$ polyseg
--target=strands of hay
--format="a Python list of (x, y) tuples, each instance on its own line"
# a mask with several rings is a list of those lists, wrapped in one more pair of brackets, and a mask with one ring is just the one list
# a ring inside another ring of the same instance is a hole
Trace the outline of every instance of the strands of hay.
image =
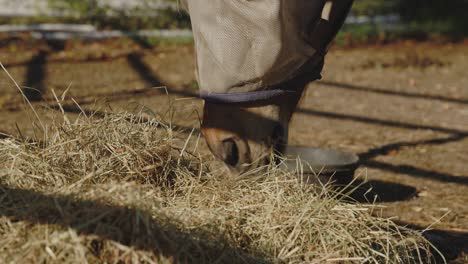
[(109, 114), (101, 118), (80, 117), (73, 124), (68, 121), (51, 127), (44, 142), (30, 142), (13, 139), (0, 140), (0, 258), (7, 263), (33, 262), (38, 263), (141, 263), (265, 263), (274, 262), (297, 263), (425, 263), (430, 261), (429, 244), (420, 234), (397, 226), (390, 220), (370, 216), (374, 206), (345, 203), (325, 189), (318, 193), (315, 188), (298, 183), (294, 174), (274, 167), (260, 173), (251, 172), (249, 177), (233, 177), (219, 171), (210, 170), (193, 149), (196, 139), (184, 137), (157, 121), (142, 122), (138, 117), (127, 114)]

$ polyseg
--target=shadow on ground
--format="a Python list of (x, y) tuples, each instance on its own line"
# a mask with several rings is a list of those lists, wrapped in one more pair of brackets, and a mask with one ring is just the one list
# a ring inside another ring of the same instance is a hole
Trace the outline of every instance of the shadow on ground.
[(385, 170), (401, 174), (406, 174), (415, 177), (430, 179), (442, 182), (453, 183), (457, 183), (463, 185), (468, 185), (468, 177), (460, 175), (453, 175), (446, 173), (442, 173), (415, 167), (410, 165), (396, 165), (374, 160), (372, 159), (382, 155), (387, 155), (391, 152), (400, 150), (406, 147), (413, 147), (427, 145), (425, 146), (445, 145), (443, 144), (458, 142), (467, 138), (468, 134), (462, 133), (449, 136), (449, 137), (410, 142), (397, 142), (371, 149), (364, 153), (359, 154), (360, 159), (363, 166)]
[(41, 101), (46, 88), (44, 81), (46, 78), (46, 63), (49, 52), (41, 50), (38, 54), (34, 56), (28, 64), (27, 69), (25, 86), (23, 90), (26, 97), (29, 101), (34, 102)]
[[(202, 230), (195, 235), (182, 231), (173, 223), (158, 221), (151, 215), (144, 211), (137, 209), (114, 205), (104, 204), (97, 201), (76, 199), (76, 197), (65, 195), (47, 195), (36, 191), (18, 189), (0, 185), (0, 217), (7, 217), (13, 221), (26, 221), (32, 224), (44, 224), (57, 225), (63, 228), (72, 228), (80, 235), (95, 235), (102, 239), (112, 240), (129, 247), (153, 252), (157, 255), (162, 255), (166, 257), (171, 257), (182, 263), (211, 263), (216, 260), (222, 263), (268, 263), (258, 254), (250, 255), (237, 248), (231, 248), (223, 239), (221, 234), (219, 241), (208, 241), (207, 236)], [(100, 255), (99, 249), (93, 252), (99, 259)], [(139, 226), (144, 228), (134, 228)]]
[[(57, 225), (63, 228), (71, 228), (81, 235), (95, 235), (102, 239), (111, 240), (129, 247), (152, 252), (184, 262), (188, 260), (192, 263), (211, 263), (216, 260), (222, 263), (269, 263), (259, 254), (247, 254), (239, 248), (232, 248), (221, 238), (217, 241), (208, 241), (202, 231), (194, 235), (182, 231), (173, 223), (157, 221), (153, 216), (142, 210), (121, 206), (105, 204), (90, 200), (81, 200), (69, 195), (49, 195), (31, 190), (24, 190), (0, 185), (0, 196), (3, 200), (0, 204), (0, 217), (7, 217), (13, 221), (26, 221), (32, 224), (44, 224)], [(433, 243), (444, 255), (447, 260), (453, 260), (468, 249), (464, 243), (468, 238), (468, 234), (449, 232), (438, 230), (424, 231), (425, 237)], [(93, 249), (93, 253), (97, 258), (101, 257), (101, 250), (97, 247)], [(421, 228), (414, 226), (409, 227), (413, 229), (422, 230)], [(404, 222), (398, 224), (408, 226)], [(98, 244), (103, 242), (94, 241)], [(145, 228), (134, 228), (140, 226)]]
[[(450, 261), (458, 259), (461, 256), (468, 254), (468, 232), (447, 231), (443, 230), (432, 229), (428, 229), (418, 226), (412, 225), (407, 223), (395, 221), (399, 226), (405, 226), (414, 230), (422, 231), (424, 237), (432, 243), (443, 255), (446, 261)], [(443, 258), (442, 260), (439, 256), (438, 263), (444, 263)], [(454, 263), (463, 263), (457, 261)]]
[(349, 195), (352, 200), (362, 203), (375, 203), (404, 201), (417, 197), (418, 192), (416, 188), (409, 186), (401, 184), (374, 180), (370, 181), (354, 180), (351, 186), (346, 188), (350, 190), (354, 190)]
[(437, 95), (432, 95), (413, 93), (409, 92), (397, 91), (384, 90), (372, 87), (359, 86), (350, 84), (336, 82), (330, 81), (320, 81), (319, 84), (335, 88), (348, 90), (361, 91), (371, 93), (381, 94), (385, 95), (398, 96), (410, 98), (430, 100), (440, 101), (450, 103), (468, 104), (468, 100), (458, 98), (454, 98)]

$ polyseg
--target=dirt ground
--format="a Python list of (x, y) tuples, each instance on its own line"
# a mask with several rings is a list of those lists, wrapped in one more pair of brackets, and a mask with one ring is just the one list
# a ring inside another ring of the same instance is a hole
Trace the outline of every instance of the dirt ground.
[[(355, 198), (363, 202), (375, 200), (384, 207), (380, 213), (402, 224), (424, 229), (429, 228), (442, 239), (448, 239), (447, 247), (458, 245), (466, 250), (468, 238), (468, 102), (468, 73), (468, 43), (443, 44), (403, 42), (390, 45), (332, 49), (327, 59), (322, 81), (310, 85), (291, 124), (290, 144), (307, 146), (330, 147), (358, 153), (363, 163), (356, 176), (370, 181)], [(60, 96), (68, 88), (67, 97), (73, 97), (85, 111), (124, 109), (134, 111), (144, 106), (148, 114), (159, 115), (188, 132), (199, 127), (199, 115), (202, 103), (196, 96), (197, 88), (194, 75), (193, 48), (189, 45), (161, 45), (148, 49), (131, 40), (111, 41), (96, 43), (70, 42), (63, 46), (56, 43), (39, 43), (22, 40), (2, 40), (0, 48), (0, 61), (20, 85), (38, 90), (26, 89), (26, 93), (38, 110), (56, 106), (52, 91)], [(26, 135), (31, 134), (31, 117), (24, 111), (18, 91), (3, 71), (0, 75), (0, 133), (18, 135), (18, 128)], [(71, 100), (65, 100), (65, 110), (72, 114), (80, 111)], [(51, 113), (40, 110), (45, 119), (52, 117)], [(458, 263), (468, 261), (463, 255)], [(371, 186), (373, 191), (366, 192)]]

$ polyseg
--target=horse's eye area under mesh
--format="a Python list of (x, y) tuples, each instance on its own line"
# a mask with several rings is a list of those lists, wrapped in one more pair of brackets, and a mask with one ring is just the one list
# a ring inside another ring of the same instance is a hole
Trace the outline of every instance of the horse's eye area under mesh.
[(224, 157), (224, 162), (228, 165), (232, 167), (236, 167), (238, 164), (240, 159), (239, 150), (238, 146), (233, 138), (228, 138), (230, 139), (223, 140), (223, 147), (225, 156)]

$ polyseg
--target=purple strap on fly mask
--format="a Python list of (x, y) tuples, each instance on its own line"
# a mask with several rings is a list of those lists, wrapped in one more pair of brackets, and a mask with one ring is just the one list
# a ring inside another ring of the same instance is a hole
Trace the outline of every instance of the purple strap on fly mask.
[(209, 93), (205, 91), (200, 91), (200, 97), (206, 101), (210, 103), (227, 104), (258, 103), (259, 102), (270, 101), (276, 98), (295, 93), (295, 91), (279, 89), (271, 89), (273, 90), (254, 91), (250, 92), (236, 93)]
[[(285, 89), (281, 86), (288, 86), (287, 82), (286, 84), (276, 86), (272, 89), (262, 90), (258, 91), (235, 93), (212, 93), (202, 90), (200, 92), (200, 98), (205, 100), (205, 102), (219, 104), (250, 104), (271, 103), (275, 99), (291, 95), (294, 95), (298, 91)], [(308, 78), (311, 81), (321, 79), (321, 74), (308, 75)]]

